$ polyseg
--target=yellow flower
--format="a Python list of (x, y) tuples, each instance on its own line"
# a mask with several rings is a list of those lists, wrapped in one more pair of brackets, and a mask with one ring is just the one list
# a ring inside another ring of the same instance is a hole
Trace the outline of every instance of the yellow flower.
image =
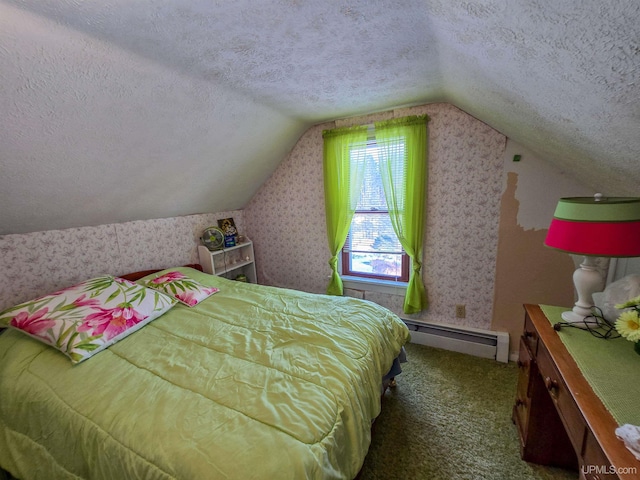
[(640, 319), (637, 310), (632, 310), (621, 313), (615, 324), (616, 329), (620, 334), (622, 336), (633, 342), (640, 341)]
[(640, 296), (631, 299), (624, 303), (619, 304), (615, 305), (616, 310), (617, 309), (622, 309), (626, 308), (633, 307), (640, 305)]

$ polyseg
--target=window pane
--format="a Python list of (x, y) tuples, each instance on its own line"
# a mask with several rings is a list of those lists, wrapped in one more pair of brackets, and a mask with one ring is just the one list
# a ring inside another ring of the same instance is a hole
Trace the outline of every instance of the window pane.
[(382, 161), (383, 168), (391, 174), (391, 183), (387, 186), (392, 192), (393, 204), (388, 206), (387, 209), (395, 210), (401, 213), (404, 209), (405, 200), (404, 195), (405, 191), (404, 186), (406, 183), (406, 175), (405, 150), (404, 137), (397, 137), (382, 144), (378, 144), (379, 154), (382, 159), (386, 157), (386, 161)]
[(369, 252), (392, 253), (402, 253), (402, 247), (393, 229), (388, 213), (357, 213), (354, 214), (348, 239), (345, 248), (350, 251)]
[(359, 202), (356, 210), (378, 210), (387, 211), (387, 205), (385, 197), (384, 190), (379, 170), (378, 147), (369, 146), (366, 150), (365, 172)]
[(352, 252), (350, 256), (351, 262), (350, 269), (352, 272), (373, 274), (381, 276), (402, 277), (402, 254), (378, 254), (356, 253)]

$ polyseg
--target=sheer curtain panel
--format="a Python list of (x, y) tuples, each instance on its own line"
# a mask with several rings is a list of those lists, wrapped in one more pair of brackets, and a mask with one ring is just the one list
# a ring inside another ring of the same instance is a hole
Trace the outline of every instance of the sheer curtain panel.
[(393, 228), (403, 248), (411, 259), (411, 269), (403, 309), (408, 314), (420, 312), (428, 306), (427, 296), (421, 273), (424, 232), (424, 221), (426, 204), (427, 156), (427, 127), (428, 117), (424, 115), (390, 120), (375, 123), (375, 134), (380, 153), (380, 167), (385, 196)]
[(343, 295), (343, 285), (338, 270), (338, 255), (343, 247), (350, 228), (352, 218), (358, 203), (364, 171), (364, 153), (366, 149), (368, 126), (362, 126), (350, 127), (323, 131), (324, 149), (323, 165), (326, 219), (328, 242), (331, 255), (329, 262), (331, 269), (331, 277), (326, 293), (333, 295)]

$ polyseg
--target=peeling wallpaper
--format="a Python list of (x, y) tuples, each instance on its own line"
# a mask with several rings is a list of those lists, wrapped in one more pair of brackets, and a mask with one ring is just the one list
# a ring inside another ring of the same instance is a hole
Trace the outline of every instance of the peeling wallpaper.
[[(343, 120), (340, 124), (367, 123), (380, 118), (429, 114), (429, 169), (426, 229), (423, 278), (428, 292), (430, 308), (416, 317), (431, 321), (463, 324), (479, 328), (489, 328), (491, 321), (501, 195), (503, 188), (503, 154), (507, 138), (471, 116), (448, 104), (433, 104)], [(329, 275), (322, 169), (323, 149), (322, 130), (335, 126), (333, 122), (312, 127), (299, 140), (293, 150), (245, 208), (244, 213), (248, 235), (255, 241), (258, 273), (261, 283), (324, 293)], [(400, 313), (403, 300), (401, 296), (366, 291), (365, 297)], [(467, 304), (467, 316), (463, 321), (453, 317), (455, 303)]]
[[(516, 198), (526, 199), (519, 204), (517, 211), (517, 224), (525, 230), (547, 229), (553, 216), (559, 197), (586, 196), (592, 196), (597, 190), (588, 188), (576, 181), (572, 171), (561, 170), (509, 138), (505, 152), (505, 175), (512, 171), (518, 178), (516, 193)], [(521, 156), (521, 161), (515, 163), (512, 158), (517, 154)]]

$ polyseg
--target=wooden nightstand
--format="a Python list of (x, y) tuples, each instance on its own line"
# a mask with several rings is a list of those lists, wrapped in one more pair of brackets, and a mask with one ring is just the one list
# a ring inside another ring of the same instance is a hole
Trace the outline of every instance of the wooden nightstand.
[(550, 322), (538, 305), (525, 305), (525, 320), (524, 331), (520, 341), (520, 351), (518, 364), (520, 368), (516, 398), (512, 417), (519, 431), (522, 458), (530, 462), (579, 469), (581, 479), (589, 480), (622, 479), (640, 479), (640, 463), (614, 434), (618, 424), (592, 389)]

